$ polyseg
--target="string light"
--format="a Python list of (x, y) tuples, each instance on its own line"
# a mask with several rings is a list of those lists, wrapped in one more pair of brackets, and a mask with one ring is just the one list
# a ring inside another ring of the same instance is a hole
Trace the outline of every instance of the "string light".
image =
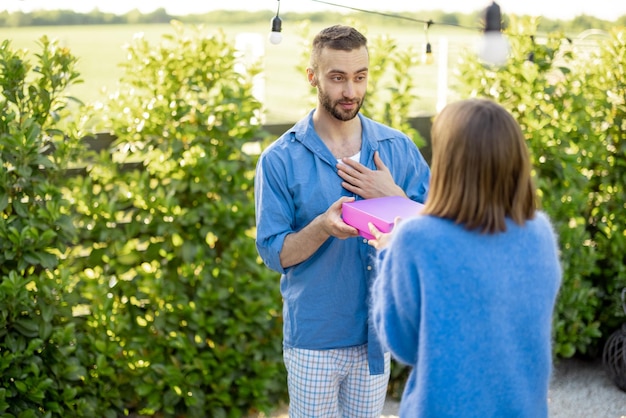
[(485, 63), (498, 66), (503, 65), (506, 61), (508, 57), (510, 49), (509, 44), (507, 40), (502, 33), (502, 19), (500, 6), (494, 2), (486, 8), (484, 16), (485, 24), (484, 35), (481, 39), (478, 46), (478, 57)]
[[(481, 60), (487, 64), (496, 65), (501, 65), (505, 62), (509, 52), (509, 47), (508, 42), (501, 32), (502, 28), (500, 7), (494, 1), (487, 9), (485, 15), (485, 28), (473, 28), (451, 23), (436, 23), (442, 25), (451, 26), (474, 30), (482, 30), (484, 35), (478, 48), (478, 55)], [(426, 33), (431, 25), (436, 24), (431, 20), (427, 21), (400, 15), (379, 12), (347, 6), (321, 0), (311, 0), (311, 1), (360, 12), (375, 14), (388, 17), (407, 20), (422, 23), (426, 25)], [(272, 20), (272, 31), (270, 35), (270, 42), (277, 44), (282, 40), (281, 29), (281, 21), (277, 12), (276, 16)], [(432, 52), (432, 46), (427, 38), (425, 53), (423, 58), (425, 63), (430, 63), (433, 61)]]
[(269, 35), (269, 42), (275, 45), (279, 44), (282, 40), (282, 33), (281, 35), (282, 27), (282, 21), (279, 16), (280, 4), (280, 0), (277, 0), (278, 4), (277, 5), (277, 10), (276, 15), (271, 21), (271, 31)]
[(432, 47), (430, 42), (429, 39), (428, 31), (433, 22), (432, 20), (429, 20), (425, 25), (426, 48), (423, 58), (423, 63), (427, 65), (429, 65), (433, 64), (434, 60), (432, 53)]
[(432, 53), (432, 47), (429, 41), (426, 44), (426, 48), (425, 53), (423, 59), (423, 63), (427, 65), (429, 65), (433, 64), (434, 60)]

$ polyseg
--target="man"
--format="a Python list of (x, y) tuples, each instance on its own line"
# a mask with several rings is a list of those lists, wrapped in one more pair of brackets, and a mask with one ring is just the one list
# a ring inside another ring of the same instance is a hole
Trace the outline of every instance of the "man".
[(427, 195), (430, 169), (414, 143), (404, 134), (365, 117), (359, 113), (366, 93), (369, 59), (366, 38), (354, 28), (337, 25), (322, 30), (313, 41), (308, 80), (318, 91), (318, 104), (311, 112), (264, 151), (258, 162), (255, 184), (257, 235), (256, 242), (259, 253), (268, 267), (281, 273), (281, 292), (283, 297), (284, 337), (284, 360), (288, 372), (289, 406), (290, 417), (381, 417), (389, 375), (389, 353), (383, 353), (368, 314), (370, 285), (374, 277), (374, 250), (365, 239), (359, 237), (357, 230), (341, 220), (342, 203), (354, 200), (394, 195), (402, 195), (423, 203)]

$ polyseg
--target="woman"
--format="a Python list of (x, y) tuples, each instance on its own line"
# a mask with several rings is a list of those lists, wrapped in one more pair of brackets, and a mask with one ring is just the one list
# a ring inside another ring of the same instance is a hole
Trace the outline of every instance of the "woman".
[(383, 344), (398, 361), (412, 367), (400, 405), (400, 417), (524, 417), (535, 418), (548, 417), (548, 389), (552, 365), (551, 336), (552, 314), (562, 275), (555, 234), (546, 214), (538, 211), (529, 155), (520, 126), (502, 106), (486, 99), (470, 99), (449, 104), (435, 119), (432, 130), (432, 156), (430, 192), (421, 215), (401, 221), (390, 234), (383, 234), (370, 224), (370, 230), (375, 238), (369, 243), (377, 248), (377, 277), (373, 286), (372, 303), (374, 325)]

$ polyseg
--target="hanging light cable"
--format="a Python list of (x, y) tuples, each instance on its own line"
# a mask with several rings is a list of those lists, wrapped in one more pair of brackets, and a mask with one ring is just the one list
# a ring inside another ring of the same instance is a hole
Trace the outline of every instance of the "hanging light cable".
[[(484, 16), (485, 24), (483, 28), (479, 28), (469, 27), (457, 24), (447, 23), (437, 23), (440, 25), (451, 26), (474, 30), (479, 30), (483, 31), (483, 36), (480, 41), (478, 47), (478, 56), (482, 62), (489, 65), (500, 66), (506, 62), (510, 49), (508, 42), (502, 32), (502, 17), (499, 5), (494, 2), (485, 10)], [(431, 20), (427, 21), (405, 16), (374, 11), (347, 6), (322, 0), (311, 0), (311, 1), (352, 10), (372, 14), (423, 23), (429, 26), (435, 23)], [(427, 42), (426, 49), (430, 48)], [(432, 53), (432, 46), (429, 51)]]
[[(430, 25), (435, 24), (435, 22), (431, 20), (427, 21), (406, 16), (395, 14), (386, 13), (352, 7), (330, 2), (321, 0), (310, 0), (313, 2), (324, 4), (337, 7), (370, 14), (375, 14), (381, 16), (399, 19), (407, 20), (409, 21), (427, 24), (430, 22)], [(475, 30), (480, 30), (480, 28), (467, 27), (459, 24), (447, 23), (437, 23), (441, 25), (450, 26), (468, 29)]]
[(271, 31), (269, 35), (269, 42), (275, 45), (279, 44), (282, 40), (282, 33), (281, 35), (282, 27), (282, 21), (279, 16), (280, 4), (280, 0), (278, 0), (276, 16), (272, 18), (271, 23)]

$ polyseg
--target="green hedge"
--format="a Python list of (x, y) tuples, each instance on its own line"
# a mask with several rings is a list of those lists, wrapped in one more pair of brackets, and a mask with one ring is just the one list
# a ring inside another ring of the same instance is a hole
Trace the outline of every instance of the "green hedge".
[(543, 207), (552, 219), (559, 237), (564, 274), (564, 280), (557, 303), (555, 318), (555, 340), (554, 349), (556, 357), (598, 356), (605, 340), (624, 320), (624, 313), (621, 307), (620, 292), (626, 285), (626, 168), (626, 27), (617, 27), (585, 48), (579, 40), (569, 38), (563, 33), (552, 33), (542, 42), (536, 42), (537, 20), (513, 18), (507, 33), (511, 46), (511, 59), (502, 69), (485, 66), (472, 57), (467, 57), (458, 67), (462, 95), (491, 97), (506, 106), (517, 117), (525, 132), (530, 148)]
[(67, 98), (59, 98), (59, 93), (73, 83), (79, 82), (79, 76), (75, 69), (76, 59), (65, 49), (43, 37), (40, 44), (41, 50), (34, 66), (26, 60), (24, 51), (14, 50), (8, 40), (0, 46), (0, 161), (2, 168), (0, 172), (0, 417), (85, 416), (90, 412), (83, 399), (77, 397), (85, 371), (79, 355), (78, 331), (72, 315), (72, 307), (77, 301), (69, 271), (62, 261), (68, 250), (75, 242), (75, 229), (68, 209), (69, 203), (63, 198), (61, 186), (68, 161), (76, 160), (80, 139), (68, 129), (66, 136), (56, 128), (61, 117), (66, 114)]
[[(129, 45), (119, 92), (100, 111), (108, 116), (107, 128), (118, 138), (113, 147), (97, 157), (85, 177), (75, 178), (68, 193), (75, 199), (75, 218), (80, 230), (81, 245), (76, 247), (71, 271), (80, 278), (77, 286), (87, 310), (84, 330), (93, 366), (85, 379), (99, 390), (100, 399), (123, 413), (196, 417), (239, 417), (253, 410), (268, 410), (286, 395), (286, 379), (282, 364), (280, 298), (277, 275), (266, 269), (257, 255), (254, 240), (253, 173), (256, 156), (243, 152), (249, 142), (259, 136), (261, 104), (252, 95), (252, 80), (258, 70), (251, 66), (239, 72), (235, 49), (221, 33), (207, 37), (200, 28), (191, 29), (174, 22), (174, 34), (166, 35), (158, 46), (138, 37)], [(142, 168), (121, 172), (122, 162), (139, 161)]]

